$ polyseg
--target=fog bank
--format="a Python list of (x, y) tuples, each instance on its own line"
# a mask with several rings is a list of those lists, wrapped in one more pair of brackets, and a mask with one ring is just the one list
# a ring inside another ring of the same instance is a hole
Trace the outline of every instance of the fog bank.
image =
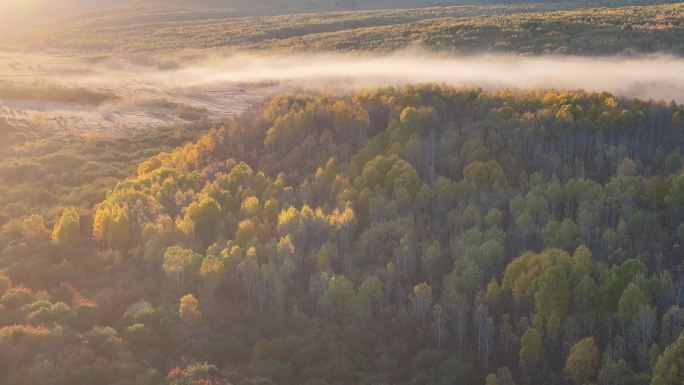
[[(457, 86), (483, 87), (488, 89), (507, 88), (529, 89), (533, 88), (580, 89), (591, 91), (608, 91), (622, 96), (684, 101), (684, 57), (660, 55), (589, 57), (567, 56), (543, 56), (525, 57), (505, 55), (447, 56), (416, 50), (383, 55), (322, 54), (288, 55), (237, 54), (228, 56), (220, 56), (197, 53), (181, 58), (147, 59), (143, 57), (114, 57), (91, 59), (59, 56), (29, 55), (21, 57), (0, 53), (0, 81), (31, 81), (108, 90), (135, 89), (136, 96), (142, 86), (150, 90), (219, 87), (226, 84), (277, 84), (282, 88), (344, 89), (384, 85), (433, 82)], [(9, 65), (3, 70), (2, 61)]]
[(608, 91), (622, 96), (684, 101), (684, 58), (664, 55), (595, 57), (555, 56), (519, 57), (496, 55), (485, 55), (458, 57), (436, 56), (418, 52), (403, 52), (390, 55), (378, 56), (321, 55), (279, 56), (238, 55), (229, 57), (208, 59), (187, 67), (156, 73), (151, 77), (157, 81), (184, 87), (241, 82), (247, 83), (268, 81), (287, 82), (301, 86), (315, 86), (319, 83), (340, 87), (350, 87), (430, 82), (444, 83), (454, 86), (480, 86), (490, 89), (510, 87), (523, 89), (540, 88), (571, 89), (584, 89), (590, 91)]
[(436, 55), (421, 51), (406, 51), (385, 55), (320, 54), (310, 55), (274, 55), (240, 54), (224, 56), (194, 52), (180, 56), (159, 58), (140, 56), (81, 57), (0, 52), (0, 118), (18, 126), (32, 120), (47, 121), (61, 129), (69, 127), (87, 131), (96, 128), (106, 131), (121, 127), (148, 127), (202, 120), (219, 120), (239, 113), (270, 96), (283, 92), (312, 91), (316, 92), (345, 91), (376, 86), (434, 82), (459, 87), (534, 89), (581, 89), (600, 92), (607, 91), (620, 96), (684, 102), (684, 58), (664, 55), (593, 57), (555, 56), (522, 57), (499, 55), (456, 56)]

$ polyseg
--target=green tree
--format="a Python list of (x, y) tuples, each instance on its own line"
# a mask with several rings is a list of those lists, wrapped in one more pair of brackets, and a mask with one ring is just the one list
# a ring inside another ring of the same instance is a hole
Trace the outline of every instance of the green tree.
[(520, 365), (530, 377), (534, 377), (534, 374), (539, 372), (539, 365), (541, 364), (543, 343), (542, 335), (534, 328), (529, 328), (523, 335), (520, 340), (519, 361)]
[(538, 283), (538, 288), (534, 296), (535, 304), (535, 323), (539, 329), (542, 325), (546, 325), (548, 321), (552, 316), (556, 316), (561, 321), (564, 319), (568, 311), (570, 292), (567, 273), (564, 267), (560, 266), (554, 266), (547, 269), (540, 277)]
[(429, 311), (432, 305), (433, 300), (432, 293), (432, 288), (426, 283), (424, 282), (414, 286), (413, 291), (409, 298), (413, 315), (420, 321), (422, 326), (425, 322)]
[(331, 277), (328, 286), (321, 299), (322, 304), (330, 313), (335, 318), (343, 317), (350, 314), (356, 294), (352, 283), (344, 276)]
[(654, 371), (651, 385), (678, 385), (684, 383), (684, 332), (677, 339), (677, 340), (667, 347), (663, 353), (658, 359)]
[(384, 291), (382, 282), (375, 276), (370, 276), (364, 280), (358, 288), (357, 301), (359, 315), (363, 318), (368, 317), (381, 299)]
[(580, 281), (586, 277), (591, 271), (593, 265), (592, 262), (592, 254), (590, 249), (583, 245), (579, 245), (573, 253), (571, 261), (571, 270), (572, 280), (575, 284)]
[(618, 314), (627, 321), (632, 321), (636, 316), (642, 307), (648, 305), (648, 302), (643, 292), (636, 284), (630, 283), (623, 292), (618, 303)]
[(574, 247), (578, 243), (579, 235), (579, 228), (572, 219), (566, 218), (561, 222), (553, 221), (549, 221), (542, 231), (542, 236), (546, 247), (553, 247), (567, 249)]

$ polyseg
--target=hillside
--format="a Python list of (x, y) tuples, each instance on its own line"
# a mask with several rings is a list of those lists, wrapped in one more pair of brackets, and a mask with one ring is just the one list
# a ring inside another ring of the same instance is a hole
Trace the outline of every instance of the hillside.
[(38, 215), (11, 221), (0, 231), (0, 382), (10, 385), (39, 383), (48, 372), (52, 383), (191, 384), (450, 384), (458, 381), (470, 384), (615, 384), (680, 384), (678, 353), (684, 347), (682, 297), (683, 186), (684, 106), (623, 99), (606, 94), (562, 91), (496, 92), (425, 85), (378, 89), (346, 95), (283, 95), (186, 145), (152, 157), (138, 166), (136, 175), (113, 188), (92, 216), (68, 207), (53, 225)]
[(6, 44), (27, 45), (34, 49), (75, 50), (90, 54), (133, 54), (141, 52), (167, 54), (204, 49), (214, 52), (273, 51), (287, 52), (338, 51), (352, 52), (389, 51), (410, 47), (420, 47), (441, 52), (463, 53), (504, 52), (519, 54), (546, 54), (607, 55), (639, 52), (679, 54), (683, 52), (684, 8), (682, 4), (613, 8), (588, 8), (566, 9), (564, 5), (542, 3), (537, 5), (521, 4), (505, 5), (444, 7), (397, 10), (340, 12), (256, 17), (236, 17), (231, 10), (204, 11), (200, 10), (187, 11), (170, 8), (161, 13), (157, 9), (97, 14), (77, 19), (66, 24), (52, 26), (48, 35), (42, 29), (6, 40)]
[(445, 6), (486, 6), (494, 4), (503, 4), (532, 5), (548, 9), (569, 9), (593, 7), (604, 7), (648, 5), (675, 3), (675, 0), (640, 0), (636, 1), (618, 0), (556, 0), (552, 2), (545, 1), (511, 0), (502, 2), (483, 0), (298, 0), (259, 0), (255, 1), (237, 0), (202, 0), (196, 1), (182, 0), (64, 0), (57, 2), (45, 0), (18, 1), (12, 0), (0, 0), (0, 32), (13, 32), (27, 28), (50, 28), (79, 20), (105, 17), (128, 23), (144, 20), (157, 22), (206, 19), (213, 19), (217, 16), (224, 17), (259, 16), (349, 11), (402, 9)]
[(505, 0), (0, 0), (0, 385), (684, 385), (684, 2), (674, 0)]

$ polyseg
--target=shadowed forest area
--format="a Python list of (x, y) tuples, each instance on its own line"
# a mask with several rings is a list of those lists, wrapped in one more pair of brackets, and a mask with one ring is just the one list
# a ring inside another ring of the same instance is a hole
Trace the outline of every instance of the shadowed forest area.
[[(110, 384), (115, 385), (479, 385), (676, 385), (684, 382), (684, 106), (660, 90), (679, 89), (684, 20), (682, 3), (580, 2), (487, 4), (395, 2), (294, 2), (279, 9), (276, 2), (174, 2), (163, 8), (153, 1), (112, 2), (117, 8), (87, 7), (59, 27), (43, 24), (8, 33), (0, 59), (0, 383), (10, 385)], [(631, 84), (615, 91), (554, 88), (581, 83), (587, 64), (600, 66), (607, 85)], [(495, 58), (518, 81), (507, 83), (476, 71)], [(522, 83), (546, 62), (563, 68), (544, 79), (544, 89)], [(392, 60), (405, 68), (406, 79), (368, 80)], [(434, 82), (416, 84), (410, 69), (434, 72)], [(335, 65), (342, 78), (331, 81), (328, 73), (310, 74), (324, 65)], [(361, 76), (343, 67), (371, 67)], [(455, 76), (453, 70), (476, 74)]]

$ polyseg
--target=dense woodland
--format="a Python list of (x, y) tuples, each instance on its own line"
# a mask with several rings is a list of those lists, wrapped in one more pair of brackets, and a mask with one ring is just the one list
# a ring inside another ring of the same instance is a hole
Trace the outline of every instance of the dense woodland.
[(547, 91), (488, 91), (426, 85), (372, 90), (349, 95), (282, 95), (185, 145), (140, 162), (135, 176), (116, 184), (92, 210), (65, 205), (55, 219), (36, 214), (5, 220), (0, 236), (0, 384), (18, 384), (452, 384), (628, 384), (675, 385), (684, 382), (684, 173), (684, 107), (678, 104), (624, 99), (603, 93)]
[(40, 116), (33, 116), (33, 127), (14, 127), (0, 119), (0, 225), (11, 219), (33, 214), (41, 214), (47, 222), (57, 220), (64, 206), (75, 206), (85, 214), (93, 210), (94, 205), (104, 199), (108, 190), (115, 186), (117, 182), (133, 174), (140, 162), (163, 151), (168, 151), (198, 136), (199, 129), (205, 125), (199, 123), (191, 127), (170, 127), (132, 131), (119, 134), (102, 136), (69, 130), (68, 124), (61, 125), (58, 129), (45, 129), (46, 124)]
[(605, 8), (606, 2), (565, 2), (557, 3), (490, 5), (475, 5), (391, 10), (314, 13), (290, 15), (237, 17), (231, 9), (185, 11), (167, 7), (91, 14), (44, 28), (7, 36), (0, 44), (11, 47), (16, 45), (42, 49), (66, 49), (101, 54), (147, 52), (177, 52), (190, 47), (194, 49), (221, 49), (229, 51), (261, 50), (294, 52), (327, 51), (390, 51), (398, 49), (419, 47), (431, 50), (464, 54), (487, 52), (506, 52), (526, 54), (559, 54), (598, 55), (643, 52), (684, 54), (684, 7), (681, 3), (633, 7)]

